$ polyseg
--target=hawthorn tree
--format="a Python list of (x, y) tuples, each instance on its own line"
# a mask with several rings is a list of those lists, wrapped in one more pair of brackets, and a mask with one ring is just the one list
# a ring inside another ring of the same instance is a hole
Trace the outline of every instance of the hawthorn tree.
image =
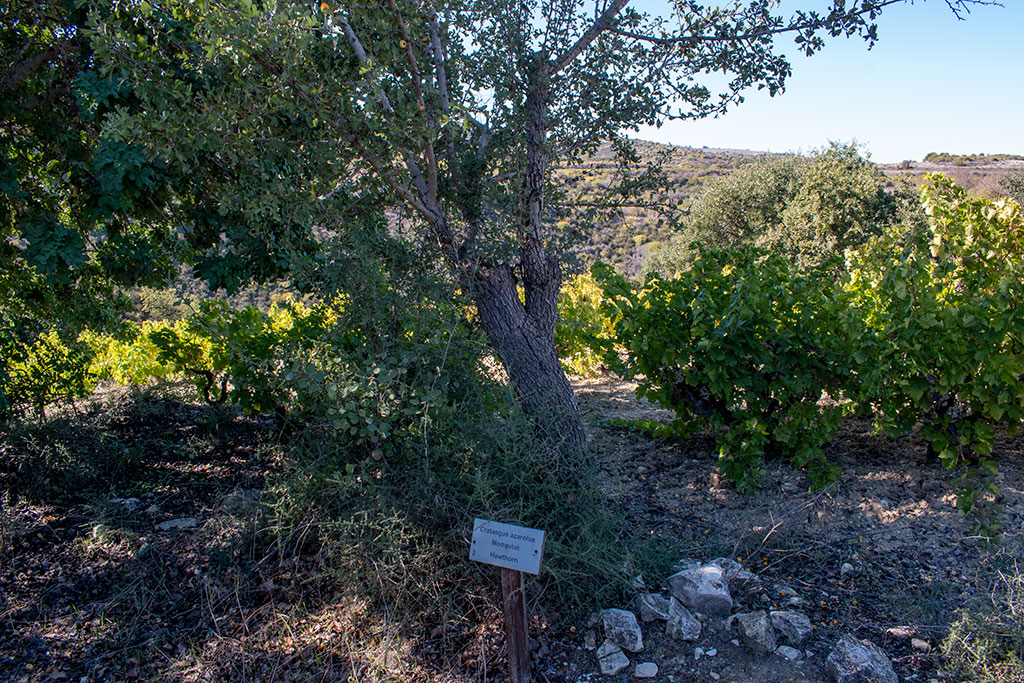
[[(552, 247), (558, 240), (546, 201), (552, 190), (552, 164), (578, 161), (609, 140), (625, 165), (637, 159), (623, 132), (674, 118), (696, 118), (725, 113), (750, 87), (781, 93), (791, 65), (780, 49), (780, 36), (792, 36), (800, 52), (815, 53), (829, 37), (859, 36), (873, 43), (881, 10), (904, 0), (835, 0), (824, 8), (781, 15), (776, 1), (756, 0), (706, 6), (695, 0), (672, 0), (666, 16), (652, 16), (630, 6), (630, 0), (315, 0), (126, 0), (95, 3), (89, 28), (99, 65), (135, 95), (138, 103), (106, 118), (104, 135), (166, 161), (218, 199), (213, 219), (181, 228), (187, 233), (203, 232), (205, 274), (215, 286), (246, 266), (248, 254), (268, 256), (286, 266), (293, 250), (306, 245), (314, 229), (343, 229), (348, 217), (390, 205), (402, 209), (398, 227), (430, 249), (453, 283), (471, 296), (483, 327), (526, 410), (540, 417), (570, 449), (584, 446), (584, 429), (571, 387), (558, 363), (553, 342), (561, 269)], [(967, 11), (974, 0), (945, 0), (956, 15)]]

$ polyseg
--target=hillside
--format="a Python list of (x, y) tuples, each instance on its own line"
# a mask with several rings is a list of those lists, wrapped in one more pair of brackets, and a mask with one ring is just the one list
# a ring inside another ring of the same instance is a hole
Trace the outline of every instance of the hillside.
[[(673, 203), (682, 199), (682, 204), (667, 215), (652, 208), (627, 206), (618, 214), (587, 215), (581, 243), (574, 248), (584, 268), (596, 259), (614, 264), (630, 276), (637, 276), (652, 245), (667, 240), (673, 232), (668, 217), (682, 217), (690, 199), (698, 195), (712, 178), (729, 174), (769, 154), (753, 150), (683, 147), (638, 140), (635, 145), (643, 163), (651, 162), (660, 157), (670, 185), (669, 191), (651, 198), (658, 202)], [(921, 160), (879, 165), (882, 171), (894, 180), (909, 176), (918, 185), (926, 173), (944, 173), (974, 194), (990, 198), (1001, 196), (1000, 182), (1009, 174), (1024, 169), (1024, 155), (957, 155), (933, 153)], [(580, 164), (560, 168), (557, 175), (563, 190), (585, 202), (603, 192), (611, 192), (617, 169), (610, 146), (605, 145), (592, 157)]]

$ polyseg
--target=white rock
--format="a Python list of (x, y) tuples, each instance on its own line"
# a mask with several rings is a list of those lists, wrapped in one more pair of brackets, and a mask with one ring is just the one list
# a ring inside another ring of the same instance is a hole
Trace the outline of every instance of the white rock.
[(661, 595), (654, 593), (645, 593), (637, 596), (637, 605), (641, 620), (646, 623), (656, 620), (668, 621), (669, 615), (669, 599)]
[(683, 604), (673, 597), (670, 599), (669, 618), (666, 623), (666, 634), (674, 639), (690, 641), (696, 641), (700, 636), (702, 628), (701, 624)]
[(840, 571), (840, 576), (845, 576), (854, 572), (856, 568), (852, 564), (848, 562), (844, 562), (841, 566)]
[(607, 640), (612, 642), (624, 649), (633, 652), (639, 652), (643, 650), (642, 632), (635, 615), (628, 610), (616, 609), (607, 609), (602, 615), (605, 636)]
[(870, 641), (860, 640), (849, 634), (842, 637), (827, 658), (825, 669), (835, 683), (898, 683), (898, 678), (889, 660), (881, 649)]
[(602, 674), (607, 675), (613, 675), (629, 666), (629, 660), (618, 645), (606, 640), (597, 651), (597, 656), (600, 669)]
[(634, 672), (635, 678), (652, 678), (658, 675), (658, 666), (652, 662), (645, 662), (643, 663), (638, 663), (635, 668)]
[(803, 645), (812, 633), (812, 626), (809, 618), (802, 613), (789, 611), (771, 611), (770, 616), (773, 628), (793, 646)]
[(767, 613), (762, 610), (737, 615), (737, 628), (741, 639), (745, 646), (756, 656), (764, 656), (775, 651), (777, 646), (775, 634), (773, 630)]
[(755, 574), (744, 569), (742, 565), (735, 561), (727, 558), (716, 558), (709, 563), (709, 565), (715, 565), (721, 568), (726, 582), (730, 590), (734, 590), (737, 586), (733, 584), (745, 584), (751, 582), (760, 582), (759, 577)]
[(703, 648), (699, 647), (695, 647), (693, 655), (695, 661), (699, 660), (705, 654)]
[(720, 565), (708, 564), (698, 568), (683, 570), (669, 577), (668, 581), (671, 587), (673, 596), (685, 605), (698, 612), (711, 615), (724, 616), (731, 612), (733, 604), (727, 580)]
[(718, 654), (716, 653), (718, 652), (716, 648), (712, 648), (705, 651), (705, 655), (709, 657), (713, 657)]
[(797, 591), (787, 584), (780, 583), (776, 585), (776, 591), (781, 597), (785, 597), (790, 596), (795, 597), (799, 595)]
[(923, 653), (927, 653), (931, 651), (932, 647), (930, 643), (922, 639), (916, 638), (911, 638), (911, 644), (914, 650)]
[(792, 647), (782, 645), (775, 649), (775, 654), (784, 658), (790, 661), (795, 661), (801, 657), (800, 651)]
[(199, 520), (193, 517), (186, 517), (188, 518), (183, 518), (166, 521), (155, 525), (156, 530), (161, 531), (181, 531), (191, 529), (198, 526)]

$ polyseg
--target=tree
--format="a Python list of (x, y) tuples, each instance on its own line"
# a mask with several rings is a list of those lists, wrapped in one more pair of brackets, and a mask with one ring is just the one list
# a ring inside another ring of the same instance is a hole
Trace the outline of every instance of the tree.
[(833, 256), (841, 255), (846, 248), (859, 245), (888, 226), (906, 219), (914, 212), (920, 214), (916, 192), (906, 185), (893, 186), (882, 171), (859, 153), (855, 146), (834, 144), (808, 158), (793, 156), (764, 157), (747, 167), (712, 181), (707, 188), (692, 204), (678, 234), (650, 258), (646, 269), (668, 273), (688, 269), (697, 252), (692, 245), (699, 244), (705, 248), (721, 248), (751, 244), (784, 256), (797, 267), (814, 266)]
[(1024, 171), (1016, 171), (1006, 176), (1001, 182), (1001, 186), (1006, 193), (1006, 196), (1024, 205)]
[[(117, 322), (118, 286), (162, 282), (172, 271), (173, 244), (165, 214), (171, 176), (159, 160), (147, 161), (138, 150), (99, 135), (104, 114), (128, 99), (128, 93), (94, 71), (90, 43), (79, 29), (87, 14), (73, 2), (13, 2), (0, 8), (0, 415), (18, 404), (34, 403), (38, 409), (52, 397), (56, 384), (80, 385), (81, 378), (64, 376), (53, 359), (79, 357), (72, 345), (83, 327), (108, 326)], [(47, 370), (43, 377), (11, 376), (12, 368), (35, 357), (52, 359), (46, 363), (27, 363)]]
[(901, 209), (912, 207), (917, 210), (917, 193), (907, 186), (897, 187), (891, 192), (887, 191), (888, 180), (883, 172), (867, 159), (862, 157), (854, 145), (833, 144), (817, 154), (802, 171), (796, 193), (783, 209), (781, 222), (771, 226), (759, 242), (762, 246), (784, 255), (800, 266), (817, 264), (832, 256), (842, 255), (845, 249), (859, 245), (901, 219)]
[[(482, 325), (527, 411), (543, 416), (569, 448), (583, 447), (584, 431), (573, 393), (556, 357), (553, 342), (561, 271), (549, 247), (553, 238), (546, 203), (552, 161), (580, 159), (610, 138), (624, 160), (633, 154), (622, 132), (643, 124), (724, 113), (752, 86), (780, 94), (791, 69), (788, 59), (778, 51), (777, 36), (792, 33), (800, 50), (811, 55), (830, 37), (857, 35), (874, 42), (878, 13), (901, 0), (836, 0), (823, 11), (799, 11), (785, 19), (770, 0), (705, 7), (695, 0), (677, 0), (670, 17), (652, 17), (629, 7), (629, 0), (454, 0), (389, 0), (294, 2), (287, 0), (168, 0), (161, 2), (96, 3), (91, 22), (94, 48), (109, 75), (128, 85), (141, 104), (107, 120), (107, 134), (164, 159), (219, 197), (218, 216), (230, 215), (239, 227), (210, 233), (206, 270), (229, 272), (238, 265), (237, 254), (268, 248), (287, 261), (287, 249), (302, 243), (314, 226), (343, 227), (342, 217), (388, 202), (402, 208), (401, 227), (433, 252), (454, 283), (472, 296)], [(700, 80), (716, 71), (726, 75), (715, 89)], [(955, 13), (966, 10), (973, 0), (946, 0)]]

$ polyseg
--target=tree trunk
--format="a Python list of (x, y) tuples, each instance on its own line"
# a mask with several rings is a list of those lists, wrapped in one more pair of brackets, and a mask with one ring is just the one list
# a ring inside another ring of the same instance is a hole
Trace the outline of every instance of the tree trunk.
[[(447, 223), (446, 213), (433, 192), (420, 192), (421, 211), (439, 244), (446, 248), (449, 262), (473, 297), (484, 329), (504, 366), (523, 409), (547, 428), (547, 438), (564, 450), (582, 451), (586, 444), (585, 430), (573, 390), (558, 360), (554, 345), (554, 334), (561, 277), (557, 262), (545, 254), (542, 241), (545, 179), (548, 164), (546, 141), (549, 65), (545, 54), (537, 53), (529, 66), (530, 81), (526, 99), (526, 159), (519, 204), (519, 263), (480, 267), (471, 237), (460, 247), (456, 247)], [(525, 302), (520, 299), (516, 286), (521, 283), (525, 294)]]
[[(533, 292), (534, 308), (546, 308), (547, 315), (536, 318), (528, 313), (517, 292), (515, 277), (511, 266), (505, 265), (477, 273), (474, 296), (482, 326), (507, 371), (511, 383), (525, 411), (538, 418), (539, 423), (550, 427), (546, 437), (564, 449), (578, 451), (585, 448), (586, 440), (582, 418), (571, 386), (559, 362), (554, 346), (553, 323), (556, 310), (559, 280), (554, 262), (549, 262), (552, 279), (548, 284), (549, 290), (543, 297)], [(552, 324), (546, 324), (549, 315)]]

